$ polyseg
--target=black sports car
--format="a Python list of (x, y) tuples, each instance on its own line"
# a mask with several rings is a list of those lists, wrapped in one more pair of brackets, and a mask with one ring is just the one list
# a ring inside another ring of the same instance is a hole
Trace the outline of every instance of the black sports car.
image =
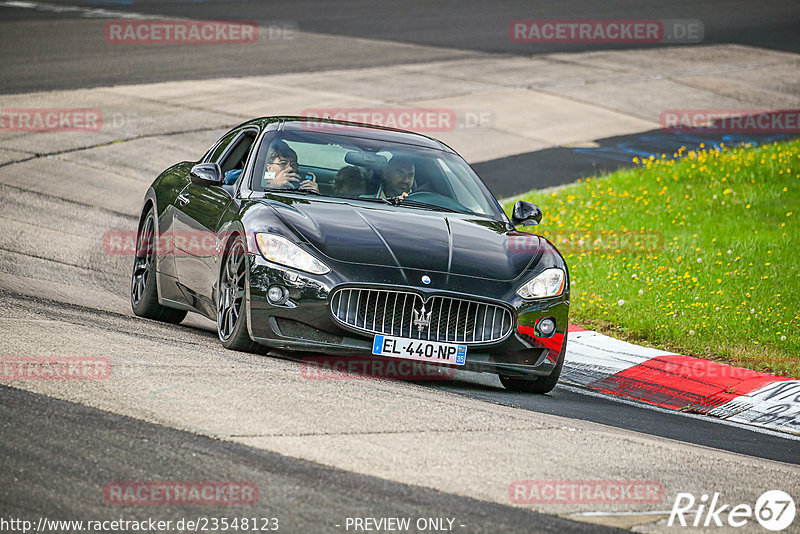
[(297, 117), (270, 117), (248, 121), (227, 133), (197, 162), (182, 162), (162, 172), (146, 193), (140, 219), (131, 288), (132, 309), (136, 315), (177, 323), (191, 310), (216, 321), (219, 337), (226, 348), (251, 351), (258, 347), (371, 358), (410, 359), (474, 371), (497, 373), (508, 389), (541, 393), (552, 390), (558, 380), (565, 355), (569, 300), (569, 278), (566, 263), (556, 248), (542, 237), (516, 230), (516, 226), (538, 224), (542, 212), (531, 203), (516, 202), (511, 220), (468, 164), (449, 147), (423, 135), (388, 128)]

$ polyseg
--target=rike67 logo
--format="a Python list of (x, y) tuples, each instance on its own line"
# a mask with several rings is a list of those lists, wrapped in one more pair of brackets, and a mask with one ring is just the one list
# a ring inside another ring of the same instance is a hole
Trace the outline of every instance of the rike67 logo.
[[(733, 505), (721, 502), (720, 494), (715, 492), (709, 500), (709, 495), (703, 494), (698, 501), (691, 493), (678, 493), (667, 523), (668, 526), (679, 525), (685, 527), (720, 527), (737, 528), (742, 527), (755, 520), (764, 528), (771, 531), (781, 531), (792, 525), (796, 514), (795, 502), (788, 493), (778, 490), (771, 490), (762, 494), (757, 500), (753, 508), (748, 504)], [(693, 522), (684, 516), (694, 516)]]

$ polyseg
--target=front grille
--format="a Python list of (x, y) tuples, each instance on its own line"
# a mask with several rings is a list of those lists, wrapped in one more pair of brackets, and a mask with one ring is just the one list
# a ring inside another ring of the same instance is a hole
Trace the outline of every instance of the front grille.
[[(343, 288), (335, 292), (331, 299), (331, 310), (334, 318), (341, 323), (355, 329), (369, 333), (428, 340), (432, 341), (477, 344), (494, 342), (505, 338), (513, 328), (513, 316), (509, 310), (501, 306), (469, 300), (444, 296), (433, 296), (425, 300), (416, 293), (390, 290)], [(419, 321), (429, 319), (429, 327), (424, 327)]]

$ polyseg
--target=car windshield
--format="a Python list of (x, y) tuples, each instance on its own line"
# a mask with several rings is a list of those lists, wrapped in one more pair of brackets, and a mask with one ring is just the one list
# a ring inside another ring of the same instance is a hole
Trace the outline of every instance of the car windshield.
[[(445, 151), (349, 135), (338, 135), (328, 131), (301, 131), (268, 132), (262, 140), (256, 160), (251, 187), (256, 192), (281, 190), (350, 200), (354, 202), (383, 202), (410, 208), (481, 215), (493, 218), (502, 218), (500, 208), (486, 187), (463, 159), (456, 155)], [(317, 186), (302, 183), (309, 180)]]

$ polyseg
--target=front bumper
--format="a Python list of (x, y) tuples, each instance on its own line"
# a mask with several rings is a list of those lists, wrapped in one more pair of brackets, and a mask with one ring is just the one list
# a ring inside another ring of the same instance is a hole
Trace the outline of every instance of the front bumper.
[[(494, 373), (510, 376), (547, 376), (556, 366), (567, 332), (569, 297), (568, 292), (554, 298), (525, 302), (516, 295), (513, 283), (387, 267), (344, 264), (332, 266), (333, 271), (322, 277), (274, 265), (257, 255), (250, 255), (247, 290), (248, 330), (253, 340), (269, 348), (335, 356), (356, 356), (364, 358), (386, 358), (372, 355), (373, 335), (353, 330), (337, 322), (330, 311), (330, 295), (341, 285), (400, 289), (428, 296), (437, 294), (500, 303), (514, 310), (514, 327), (509, 335), (498, 342), (483, 344), (465, 343), (468, 347), (465, 365), (436, 364), (470, 371)], [(288, 290), (288, 300), (284, 304), (272, 305), (267, 298), (267, 290), (275, 284)], [(546, 317), (554, 318), (557, 328), (551, 337), (538, 335), (537, 322)], [(427, 274), (433, 279), (430, 285), (412, 283)]]

